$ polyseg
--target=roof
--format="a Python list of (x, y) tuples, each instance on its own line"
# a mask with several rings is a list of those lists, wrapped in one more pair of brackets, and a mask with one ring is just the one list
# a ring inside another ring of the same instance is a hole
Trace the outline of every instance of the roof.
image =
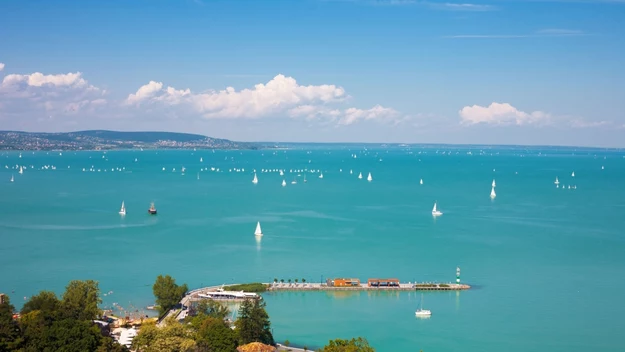
[(248, 344), (240, 346), (237, 349), (238, 352), (272, 352), (277, 351), (275, 347), (258, 342), (253, 342)]

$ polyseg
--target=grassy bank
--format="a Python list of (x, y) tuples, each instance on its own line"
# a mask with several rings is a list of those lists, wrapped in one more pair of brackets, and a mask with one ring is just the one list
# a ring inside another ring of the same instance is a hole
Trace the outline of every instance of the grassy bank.
[(235, 291), (241, 291), (250, 292), (261, 293), (266, 291), (268, 286), (262, 283), (246, 283), (248, 284), (243, 284), (227, 286), (224, 287), (224, 290)]

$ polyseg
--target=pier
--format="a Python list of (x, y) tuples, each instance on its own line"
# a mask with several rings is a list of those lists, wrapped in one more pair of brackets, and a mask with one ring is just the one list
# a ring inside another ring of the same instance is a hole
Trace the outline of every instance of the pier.
[[(456, 283), (423, 282), (407, 283), (402, 283), (395, 279), (369, 279), (367, 283), (362, 283), (357, 279), (335, 279), (326, 281), (326, 283), (281, 283), (283, 282), (264, 283), (267, 292), (308, 291), (459, 291), (471, 289), (471, 285)], [(261, 294), (247, 293), (240, 291), (224, 291), (224, 285), (199, 288), (189, 291), (180, 301), (180, 308), (172, 309), (159, 320), (159, 324), (168, 317), (173, 316), (179, 320), (184, 319), (187, 314), (187, 307), (194, 302), (209, 299), (228, 302), (240, 302), (246, 299), (262, 299)]]
[(471, 285), (450, 283), (400, 283), (396, 286), (367, 286), (369, 285), (364, 283), (353, 286), (329, 286), (325, 284), (313, 283), (286, 284), (278, 283), (268, 284), (267, 291), (271, 292), (274, 291), (454, 291), (467, 290), (471, 288)]

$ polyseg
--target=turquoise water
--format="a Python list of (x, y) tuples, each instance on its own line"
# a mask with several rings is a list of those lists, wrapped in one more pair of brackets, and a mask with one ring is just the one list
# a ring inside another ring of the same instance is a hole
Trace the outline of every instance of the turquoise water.
[[(97, 279), (103, 292), (114, 292), (104, 297), (104, 306), (118, 305), (139, 309), (153, 303), (151, 286), (157, 274), (170, 274), (191, 288), (224, 283), (303, 278), (315, 282), (330, 277), (396, 277), (404, 281), (454, 281), (456, 265), (462, 269), (462, 281), (474, 285), (470, 291), (424, 293), (424, 307), (433, 311), (431, 319), (416, 319), (413, 314), (421, 298), (421, 293), (278, 293), (265, 295), (276, 339), (316, 348), (332, 338), (364, 336), (380, 351), (529, 351), (613, 351), (622, 348), (625, 284), (625, 160), (622, 152), (578, 149), (485, 149), (485, 154), (462, 147), (365, 148), (364, 146), (309, 146), (287, 151), (167, 151), (53, 152), (0, 153), (0, 291), (10, 294), (17, 307), (29, 296), (45, 288), (61, 293), (69, 279)], [(308, 173), (307, 183), (290, 184), (294, 176), (288, 169), (321, 168), (324, 179)], [(277, 173), (259, 173), (259, 185), (251, 184), (253, 168), (286, 168), (287, 187), (280, 187), (282, 179)], [(264, 236), (258, 244), (253, 234), (257, 220), (262, 223)], [(435, 200), (445, 215), (433, 220), (430, 211)], [(557, 175), (563, 185), (577, 185), (575, 190), (555, 188), (553, 181)], [(493, 202), (489, 197), (492, 178), (497, 181), (497, 197)], [(373, 183), (357, 179), (358, 172), (373, 173)], [(152, 200), (160, 213), (152, 218), (146, 212)], [(124, 219), (117, 212), (123, 199), (129, 212)], [(17, 164), (29, 166), (22, 176), (10, 168)], [(203, 171), (197, 180), (199, 168), (219, 167), (222, 173)], [(81, 172), (93, 166), (108, 172)], [(39, 170), (42, 165), (55, 165), (57, 169)], [(245, 168), (245, 172), (227, 172), (231, 168)]]

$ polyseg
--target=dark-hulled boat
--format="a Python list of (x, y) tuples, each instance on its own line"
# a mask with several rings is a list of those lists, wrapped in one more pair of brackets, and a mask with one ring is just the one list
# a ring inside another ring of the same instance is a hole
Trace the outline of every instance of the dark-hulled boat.
[(152, 201), (150, 208), (148, 209), (148, 213), (152, 215), (156, 215), (157, 213), (157, 211), (153, 202)]

